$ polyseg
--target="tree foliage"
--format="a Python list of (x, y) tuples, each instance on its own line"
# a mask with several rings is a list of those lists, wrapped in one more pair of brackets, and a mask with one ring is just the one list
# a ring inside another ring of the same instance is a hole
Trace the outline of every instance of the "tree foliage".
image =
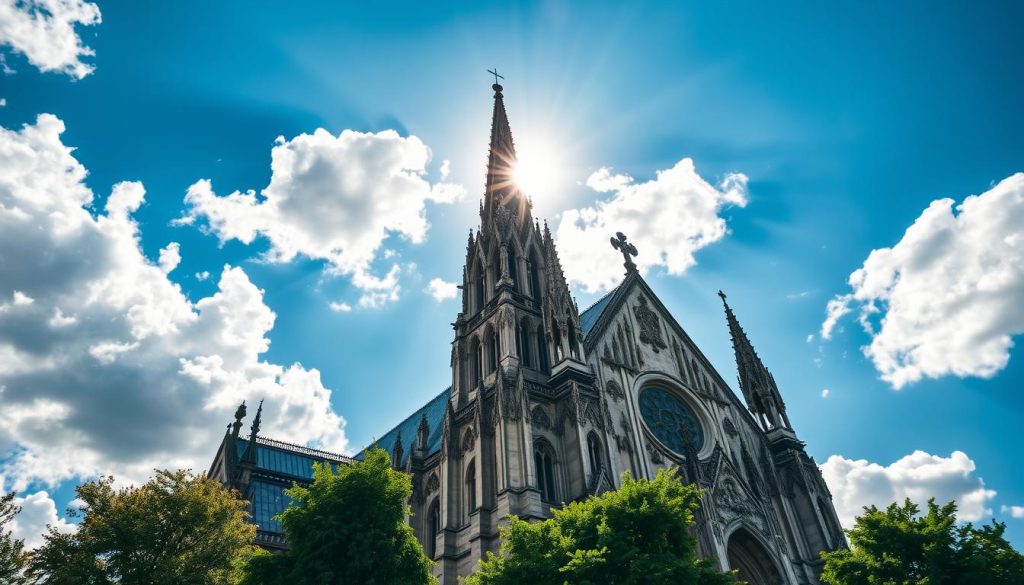
[(312, 484), (308, 487), (295, 486), (285, 492), (293, 500), (280, 517), (290, 549), (281, 555), (261, 555), (253, 558), (246, 567), (244, 583), (248, 585), (327, 585), (357, 583), (367, 585), (415, 585), (435, 583), (430, 571), (432, 565), (405, 520), (409, 510), (406, 503), (412, 493), (411, 482), (407, 474), (392, 469), (386, 452), (375, 448), (367, 451), (364, 460), (333, 468), (326, 464), (315, 464)]
[(19, 513), (20, 508), (14, 504), (15, 492), (11, 492), (0, 497), (0, 583), (7, 584), (21, 583), (21, 574), (26, 558), (23, 540), (15, 539), (9, 529), (9, 525), (15, 515)]
[(938, 506), (933, 499), (929, 500), (927, 512), (921, 515), (919, 507), (907, 499), (901, 506), (894, 502), (883, 511), (874, 506), (864, 508), (864, 514), (856, 519), (855, 527), (847, 532), (851, 549), (823, 553), (824, 565), (822, 582), (832, 585), (860, 585), (875, 584), (898, 585), (1007, 585), (1024, 583), (1024, 557), (1012, 548), (1004, 538), (1005, 524), (995, 522), (978, 528), (969, 523), (957, 524), (955, 503)]
[(501, 531), (504, 539), (500, 553), (482, 560), (478, 572), (467, 579), (467, 585), (509, 585), (525, 583), (540, 585), (722, 584), (735, 582), (733, 577), (714, 568), (714, 562), (697, 558), (695, 540), (690, 530), (701, 492), (695, 486), (682, 483), (672, 470), (660, 470), (653, 480), (635, 480), (625, 473), (621, 488), (554, 511), (552, 519), (531, 523), (512, 517), (508, 526)]
[(255, 528), (248, 521), (245, 502), (213, 480), (183, 471), (158, 471), (151, 480), (139, 487), (115, 489), (111, 476), (77, 486), (76, 491), (80, 504), (74, 513), (83, 519), (75, 534), (62, 534), (51, 528), (45, 536), (44, 544), (32, 554), (28, 566), (28, 574), (34, 582), (52, 585), (143, 585), (227, 585), (238, 580), (233, 564), (240, 555), (251, 554)]

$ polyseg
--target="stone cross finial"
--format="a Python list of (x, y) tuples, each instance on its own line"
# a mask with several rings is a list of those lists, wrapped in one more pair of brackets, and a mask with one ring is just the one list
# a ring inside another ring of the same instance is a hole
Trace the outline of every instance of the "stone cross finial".
[(617, 232), (615, 237), (610, 238), (610, 242), (613, 248), (620, 251), (623, 256), (627, 274), (637, 271), (637, 267), (630, 257), (636, 257), (638, 253), (635, 246), (627, 241), (627, 237), (621, 232)]
[(504, 77), (498, 74), (496, 68), (493, 70), (488, 70), (487, 72), (495, 76), (495, 81), (494, 85), (497, 86), (499, 85), (499, 78), (504, 80)]

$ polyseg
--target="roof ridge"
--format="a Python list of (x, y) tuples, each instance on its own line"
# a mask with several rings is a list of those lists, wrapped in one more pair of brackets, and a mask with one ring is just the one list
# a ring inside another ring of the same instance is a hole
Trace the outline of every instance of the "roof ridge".
[[(352, 457), (330, 451), (315, 448), (261, 436), (256, 436), (256, 443), (272, 447), (290, 448), (296, 450), (301, 453), (313, 455), (321, 455), (333, 458), (339, 461), (352, 461)], [(247, 441), (245, 438), (241, 440)]]

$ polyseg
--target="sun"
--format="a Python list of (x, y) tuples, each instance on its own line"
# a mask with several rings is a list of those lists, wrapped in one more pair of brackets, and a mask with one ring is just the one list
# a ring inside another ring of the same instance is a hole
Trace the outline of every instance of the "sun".
[(536, 201), (541, 200), (549, 202), (563, 190), (564, 172), (559, 149), (552, 142), (540, 139), (532, 140), (524, 138), (521, 143), (517, 145), (517, 161), (513, 169), (513, 180), (522, 193)]

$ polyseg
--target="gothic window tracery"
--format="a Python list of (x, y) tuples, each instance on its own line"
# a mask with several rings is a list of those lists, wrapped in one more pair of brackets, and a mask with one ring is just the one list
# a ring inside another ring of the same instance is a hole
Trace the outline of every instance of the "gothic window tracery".
[(490, 373), (494, 372), (497, 368), (499, 361), (499, 348), (498, 339), (493, 329), (489, 325), (485, 333), (485, 340), (487, 356), (487, 372)]
[(538, 439), (534, 445), (534, 460), (537, 473), (537, 486), (540, 491), (543, 500), (550, 503), (557, 503), (557, 495), (555, 489), (554, 466), (554, 455), (553, 450), (548, 442), (543, 439)]
[(646, 425), (661, 443), (679, 455), (685, 456), (687, 449), (687, 439), (691, 442), (694, 450), (699, 452), (704, 444), (704, 435), (703, 430), (693, 410), (676, 394), (660, 386), (649, 386), (642, 389), (639, 396), (640, 413)]
[(531, 335), (530, 334), (531, 329), (527, 320), (523, 318), (518, 329), (520, 340), (520, 354), (523, 367), (533, 367), (532, 351), (530, 340)]
[(549, 360), (550, 360), (543, 326), (539, 324), (536, 329), (537, 350), (539, 358), (539, 364), (541, 372), (547, 372), (550, 368)]
[(530, 285), (530, 293), (533, 298), (540, 300), (542, 295), (541, 281), (540, 276), (540, 262), (535, 250), (531, 255), (531, 259), (528, 261), (528, 265)]

